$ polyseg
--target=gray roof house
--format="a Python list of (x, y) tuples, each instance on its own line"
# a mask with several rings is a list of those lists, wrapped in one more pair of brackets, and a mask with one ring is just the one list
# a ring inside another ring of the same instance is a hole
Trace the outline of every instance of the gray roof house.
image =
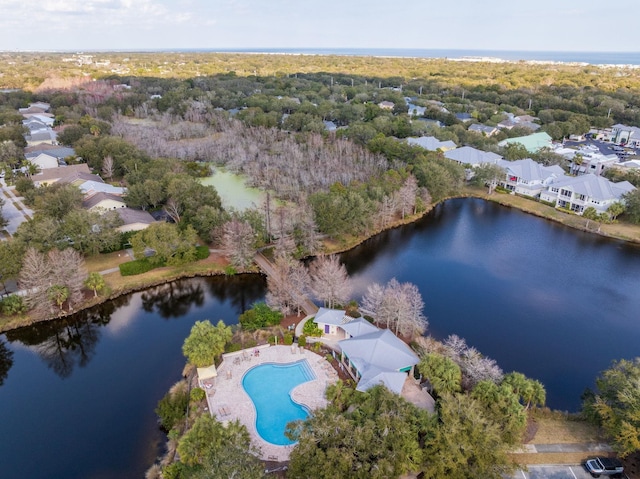
[(473, 118), (471, 114), (467, 113), (455, 113), (455, 117), (459, 120), (466, 123), (472, 120), (473, 120)]
[(482, 124), (474, 123), (468, 127), (468, 131), (472, 131), (487, 136), (491, 136), (499, 132), (499, 129), (496, 127), (484, 125)]
[(350, 371), (358, 380), (356, 390), (365, 391), (378, 384), (383, 384), (390, 390), (400, 395), (407, 375), (419, 361), (418, 357), (407, 345), (388, 329), (381, 330), (376, 328), (378, 330), (340, 341), (339, 345), (342, 351), (342, 359), (347, 365)]
[(611, 127), (612, 131), (612, 141), (617, 144), (622, 144), (626, 145), (630, 147), (636, 148), (640, 147), (640, 128), (632, 126), (628, 126), (621, 124), (616, 124)]
[(626, 181), (614, 183), (605, 178), (591, 174), (588, 174), (576, 177), (569, 177), (563, 180), (550, 184), (545, 191), (541, 192), (540, 199), (554, 203), (556, 207), (568, 209), (578, 214), (582, 214), (587, 207), (594, 207), (598, 213), (604, 213), (612, 203), (622, 201), (623, 195), (636, 189), (633, 185)]
[(137, 231), (147, 228), (151, 224), (155, 222), (155, 220), (148, 212), (124, 207), (126, 208), (119, 208), (115, 210), (123, 221), (123, 225), (117, 228), (118, 232)]
[(325, 335), (331, 335), (335, 338), (345, 338), (337, 342), (341, 353), (341, 361), (349, 373), (358, 382), (357, 391), (364, 391), (378, 384), (382, 384), (395, 393), (400, 394), (408, 374), (419, 361), (418, 356), (401, 340), (389, 330), (379, 328), (363, 318), (354, 318), (345, 315), (345, 311), (325, 308), (319, 308), (314, 321)]
[(445, 141), (441, 141), (436, 138), (432, 136), (424, 136), (420, 137), (411, 137), (407, 138), (407, 144), (412, 145), (419, 146), (427, 150), (432, 151), (436, 151), (439, 149), (443, 151), (451, 150), (456, 148), (457, 146), (453, 141), (449, 140)]
[(495, 153), (482, 151), (469, 146), (465, 146), (457, 149), (450, 150), (444, 153), (445, 157), (462, 165), (469, 165), (475, 167), (485, 163), (496, 164), (503, 158), (501, 156)]
[(499, 182), (500, 185), (509, 190), (519, 194), (531, 197), (539, 197), (542, 191), (546, 189), (551, 184), (557, 181), (567, 178), (562, 168), (557, 165), (546, 167), (530, 159), (525, 159), (513, 161), (500, 160), (498, 163), (506, 172), (505, 178)]

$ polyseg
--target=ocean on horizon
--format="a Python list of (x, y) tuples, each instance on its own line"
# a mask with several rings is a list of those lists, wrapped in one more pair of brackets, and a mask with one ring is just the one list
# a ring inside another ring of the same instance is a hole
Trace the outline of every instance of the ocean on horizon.
[(247, 53), (327, 55), (364, 56), (389, 57), (429, 58), (463, 59), (478, 58), (485, 58), (498, 59), (506, 61), (533, 61), (571, 63), (582, 63), (596, 65), (640, 65), (640, 52), (605, 52), (559, 51), (525, 51), (491, 50), (443, 49), (411, 49), (379, 48), (258, 48), (218, 49), (208, 48), (206, 49), (178, 49), (170, 51), (192, 52)]

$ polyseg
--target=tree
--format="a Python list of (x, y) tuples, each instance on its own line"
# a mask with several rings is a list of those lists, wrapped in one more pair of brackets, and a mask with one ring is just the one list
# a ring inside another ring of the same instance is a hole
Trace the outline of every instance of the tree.
[(640, 450), (640, 356), (630, 360), (623, 359), (615, 362), (596, 379), (597, 390), (586, 395), (586, 399), (583, 405), (584, 414), (603, 427), (606, 432), (613, 440), (613, 447), (618, 454), (623, 457)]
[(62, 305), (63, 305), (65, 301), (69, 298), (69, 290), (66, 286), (56, 284), (48, 288), (47, 293), (49, 300), (53, 301), (57, 305), (61, 312), (63, 311)]
[(176, 225), (162, 222), (152, 224), (146, 229), (140, 231), (131, 237), (131, 242), (135, 257), (140, 258), (146, 257), (146, 252), (153, 251), (153, 255), (149, 257), (149, 261), (155, 265), (165, 265), (175, 266), (191, 262), (196, 260), (197, 250), (197, 236), (194, 229), (189, 226), (181, 232)]
[(240, 269), (245, 269), (253, 262), (253, 258), (256, 250), (255, 245), (255, 234), (252, 227), (248, 222), (234, 217), (223, 226), (223, 233), (222, 242), (225, 253), (230, 258), (231, 264)]
[(232, 334), (231, 327), (226, 326), (221, 319), (215, 327), (208, 319), (203, 321), (197, 321), (192, 328), (189, 336), (186, 338), (182, 348), (183, 353), (190, 363), (198, 367), (205, 367), (214, 363), (215, 358), (224, 352), (224, 348), (226, 343), (231, 340)]
[(478, 382), (471, 393), (471, 397), (478, 400), (484, 407), (487, 414), (495, 423), (499, 424), (504, 443), (515, 445), (521, 440), (527, 421), (527, 417), (526, 410), (519, 401), (519, 397), (512, 389), (510, 385), (504, 382), (499, 385), (491, 381), (485, 381)]
[[(377, 386), (364, 393), (350, 394), (343, 389), (330, 407), (316, 411), (306, 421), (295, 423), (288, 428), (287, 435), (298, 442), (291, 454), (287, 476), (295, 479), (312, 477), (320, 479), (337, 478), (383, 478), (398, 477), (409, 472), (419, 471), (424, 456), (421, 444), (432, 432), (435, 427), (435, 417), (430, 417), (426, 411), (420, 410), (383, 386)], [(327, 396), (335, 396), (334, 390), (340, 385), (328, 387)]]
[(377, 323), (384, 324), (388, 328), (395, 327), (396, 334), (400, 333), (406, 335), (411, 336), (424, 333), (428, 325), (427, 318), (423, 315), (424, 302), (418, 289), (413, 283), (400, 283), (393, 277), (384, 287), (375, 283), (369, 286), (362, 300), (362, 307), (372, 314)]
[(513, 445), (503, 440), (501, 425), (490, 417), (480, 401), (466, 394), (448, 394), (439, 399), (439, 422), (435, 433), (427, 440), (423, 470), (425, 478), (434, 479), (447, 477), (500, 479), (513, 473), (517, 466), (508, 455)]
[(287, 316), (298, 309), (298, 313), (307, 294), (310, 281), (307, 270), (303, 264), (297, 261), (287, 257), (277, 257), (274, 266), (274, 274), (269, 275), (267, 279), (267, 285), (268, 291), (266, 297), (266, 303), (271, 307), (280, 311)]
[(505, 169), (497, 165), (486, 163), (488, 164), (483, 164), (473, 169), (474, 176), (471, 180), (471, 183), (477, 186), (488, 186), (490, 195), (494, 191), (500, 180), (505, 178), (506, 173)]
[(83, 195), (78, 187), (70, 184), (59, 184), (56, 183), (52, 185), (36, 189), (36, 195), (33, 207), (45, 215), (55, 219), (60, 220), (74, 209), (82, 208)]
[(98, 292), (103, 290), (106, 286), (106, 282), (101, 274), (97, 272), (91, 272), (87, 278), (84, 283), (87, 288), (91, 289), (94, 293), (94, 297), (98, 297)]
[(0, 198), (0, 230), (2, 230), (8, 225), (8, 221), (4, 216), (2, 211), (5, 203), (5, 200), (2, 198)]
[(418, 184), (415, 176), (409, 175), (400, 189), (397, 194), (399, 207), (400, 207), (402, 220), (404, 219), (406, 214), (409, 212), (415, 213), (416, 200), (418, 191)]
[(189, 467), (179, 476), (196, 479), (202, 479), (216, 477), (222, 478), (257, 479), (264, 477), (264, 471), (263, 466), (256, 456), (260, 452), (251, 445), (251, 439), (246, 427), (238, 421), (234, 421), (224, 426), (207, 413), (198, 417), (190, 430), (180, 439), (177, 449), (181, 462)]
[(338, 304), (344, 304), (349, 300), (352, 289), (352, 285), (348, 274), (344, 265), (340, 263), (339, 259), (336, 255), (326, 256), (320, 256), (310, 264), (309, 271), (311, 282), (311, 290), (318, 300), (322, 300), (326, 308), (333, 308)]
[(250, 331), (269, 326), (279, 325), (283, 317), (282, 313), (272, 309), (264, 302), (253, 304), (252, 308), (246, 311), (239, 316), (239, 323), (243, 330)]
[(607, 212), (610, 216), (613, 221), (615, 221), (619, 215), (621, 215), (625, 210), (625, 206), (623, 203), (619, 202), (615, 202), (608, 207)]
[(71, 248), (67, 248), (63, 250), (54, 249), (48, 253), (47, 258), (51, 268), (50, 284), (64, 286), (68, 291), (68, 301), (69, 309), (71, 310), (78, 304), (82, 302), (83, 298), (82, 292), (87, 275), (83, 257), (79, 252)]
[(33, 310), (33, 314), (37, 316), (43, 316), (50, 311), (50, 304), (47, 291), (51, 285), (50, 281), (52, 270), (51, 266), (45, 255), (33, 248), (28, 248), (24, 256), (19, 278), (19, 287), (26, 291), (25, 299), (25, 303), (29, 309)]
[(538, 406), (544, 406), (546, 399), (546, 392), (543, 385), (539, 381), (527, 378), (523, 373), (513, 372), (504, 376), (503, 384), (509, 385), (526, 409)]
[(0, 283), (4, 290), (6, 287), (5, 282), (12, 279), (17, 279), (20, 273), (24, 251), (23, 245), (19, 242), (14, 240), (0, 241)]
[(439, 354), (428, 354), (420, 360), (419, 370), (424, 378), (429, 380), (436, 394), (439, 396), (446, 394), (460, 392), (461, 390), (461, 372), (460, 368), (454, 361), (447, 357)]
[(113, 157), (109, 155), (107, 155), (103, 160), (102, 171), (103, 175), (108, 179), (112, 179), (114, 172), (114, 164)]
[(623, 198), (626, 206), (625, 213), (626, 218), (632, 223), (636, 224), (640, 224), (640, 189), (635, 189), (623, 195)]

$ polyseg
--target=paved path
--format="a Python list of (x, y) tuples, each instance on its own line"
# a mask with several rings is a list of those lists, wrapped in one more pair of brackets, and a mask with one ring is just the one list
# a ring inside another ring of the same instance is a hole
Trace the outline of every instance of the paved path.
[(585, 470), (583, 466), (575, 464), (577, 465), (533, 465), (527, 466), (528, 471), (527, 472), (520, 470), (515, 473), (512, 477), (512, 479), (590, 479), (591, 477), (589, 473)]
[[(273, 279), (277, 278), (276, 270), (274, 266), (265, 256), (260, 253), (257, 253), (254, 258), (255, 262), (266, 275)], [(318, 310), (318, 308), (309, 298), (305, 297), (303, 298), (297, 297), (296, 300), (306, 315), (315, 315)]]

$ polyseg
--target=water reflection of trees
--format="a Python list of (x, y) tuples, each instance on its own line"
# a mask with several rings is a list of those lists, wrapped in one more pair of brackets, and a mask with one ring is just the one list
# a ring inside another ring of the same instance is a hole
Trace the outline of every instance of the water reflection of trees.
[(266, 280), (263, 275), (253, 274), (241, 274), (232, 276), (208, 278), (206, 279), (210, 294), (221, 302), (228, 301), (234, 306), (239, 315), (251, 307), (253, 303), (263, 300), (266, 292)]
[(112, 314), (118, 307), (127, 306), (131, 297), (127, 296), (103, 304), (64, 319), (34, 325), (5, 333), (10, 342), (17, 341), (32, 348), (57, 375), (63, 378), (70, 377), (75, 367), (84, 367), (89, 363), (95, 354), (96, 347), (100, 337), (102, 327), (109, 323)]
[(8, 348), (4, 341), (0, 340), (0, 387), (8, 375), (8, 373), (11, 368), (13, 364), (13, 352), (10, 350)]
[(180, 280), (169, 283), (144, 291), (141, 295), (143, 309), (148, 312), (152, 312), (156, 310), (162, 318), (168, 319), (181, 317), (188, 314), (193, 305), (200, 306), (204, 303), (205, 297), (201, 281), (193, 279)]

